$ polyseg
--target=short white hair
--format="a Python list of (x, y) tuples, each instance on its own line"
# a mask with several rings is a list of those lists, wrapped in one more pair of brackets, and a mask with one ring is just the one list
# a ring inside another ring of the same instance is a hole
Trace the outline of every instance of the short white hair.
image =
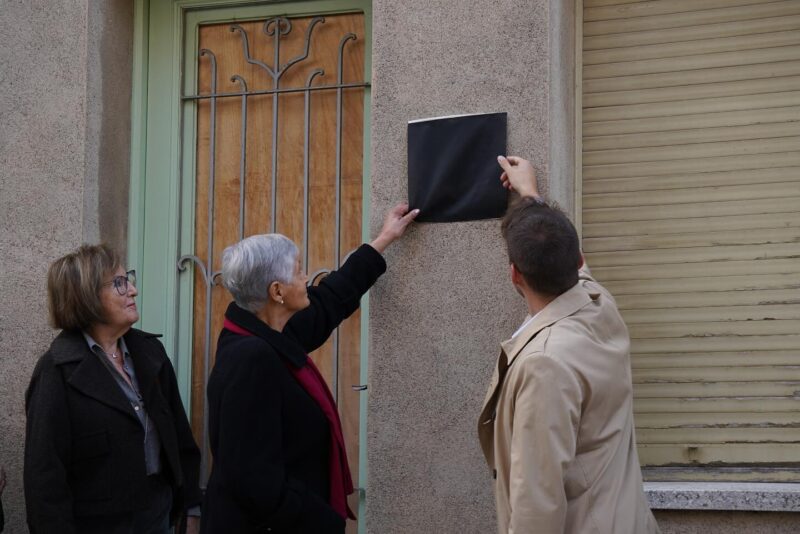
[(222, 278), (224, 287), (231, 293), (237, 305), (254, 313), (261, 309), (268, 300), (268, 286), (276, 281), (287, 284), (291, 282), (294, 276), (295, 263), (298, 255), (298, 248), (290, 239), (278, 233), (251, 236), (225, 249), (222, 258)]

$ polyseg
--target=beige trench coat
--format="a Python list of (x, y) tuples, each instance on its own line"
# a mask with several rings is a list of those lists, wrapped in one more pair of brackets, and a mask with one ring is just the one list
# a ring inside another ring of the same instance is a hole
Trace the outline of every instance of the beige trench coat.
[(499, 533), (510, 534), (650, 534), (660, 532), (646, 501), (635, 443), (628, 331), (611, 295), (582, 268), (580, 282), (546, 306), (516, 337), (504, 342), (479, 421), (479, 438), (486, 459), (495, 476), (495, 490)]

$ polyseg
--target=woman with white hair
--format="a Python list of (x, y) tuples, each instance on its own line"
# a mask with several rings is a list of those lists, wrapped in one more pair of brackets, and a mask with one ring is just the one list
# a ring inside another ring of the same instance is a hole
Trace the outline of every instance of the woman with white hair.
[(218, 342), (216, 361), (208, 386), (210, 444), (214, 462), (205, 497), (201, 533), (244, 533), (273, 532), (321, 534), (345, 532), (346, 518), (354, 518), (345, 499), (353, 490), (337, 409), (326, 383), (307, 354), (323, 344), (335, 328), (358, 308), (361, 297), (387, 268), (381, 253), (402, 234), (419, 212), (402, 203), (389, 211), (377, 239), (356, 249), (339, 269), (326, 276), (318, 286), (306, 288), (307, 279), (294, 242), (279, 234), (257, 235), (245, 239), (223, 251), (223, 283), (235, 298), (226, 311), (224, 326)]

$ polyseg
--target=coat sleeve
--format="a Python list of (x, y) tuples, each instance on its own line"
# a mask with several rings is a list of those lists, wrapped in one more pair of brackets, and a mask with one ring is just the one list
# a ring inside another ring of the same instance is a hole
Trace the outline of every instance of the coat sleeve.
[(177, 439), (179, 461), (181, 466), (182, 476), (183, 504), (185, 509), (200, 505), (202, 500), (202, 496), (199, 486), (199, 471), (201, 459), (199, 449), (194, 439), (191, 429), (179, 392), (177, 381), (174, 370), (161, 343), (156, 341), (161, 349), (165, 363), (162, 367), (160, 380), (163, 394), (167, 401), (174, 419), (173, 422)]
[(280, 377), (287, 372), (277, 357), (248, 349), (237, 350), (236, 357), (239, 361), (226, 372), (224, 388), (219, 403), (218, 429), (211, 429), (218, 437), (214, 469), (220, 474), (222, 483), (231, 493), (252, 524), (258, 525), (261, 530), (270, 529), (274, 532), (312, 532), (321, 534), (344, 531), (345, 520), (317, 495), (305, 489), (301, 483), (288, 477), (284, 468), (282, 401)]
[(310, 301), (310, 306), (294, 315), (286, 325), (284, 332), (300, 343), (307, 352), (311, 352), (323, 344), (339, 324), (357, 310), (360, 304), (360, 299), (386, 270), (386, 264), (381, 254), (367, 244), (363, 244), (351, 254), (347, 260), (337, 271), (333, 271), (322, 280), (318, 286), (309, 288), (308, 293)]
[(513, 429), (510, 450), (510, 481), (509, 494), (511, 513), (509, 534), (529, 532), (532, 525), (536, 525), (537, 534), (560, 534), (564, 532), (567, 508), (567, 500), (565, 492), (565, 474), (568, 466), (575, 456), (577, 435), (582, 397), (580, 386), (572, 373), (556, 360), (543, 355), (527, 358), (519, 363), (521, 367), (514, 385)]
[(75, 532), (72, 492), (68, 480), (68, 469), (71, 453), (71, 429), (64, 378), (47, 353), (37, 364), (26, 394), (26, 433), (24, 463), (24, 488), (28, 523), (31, 534), (71, 534)]

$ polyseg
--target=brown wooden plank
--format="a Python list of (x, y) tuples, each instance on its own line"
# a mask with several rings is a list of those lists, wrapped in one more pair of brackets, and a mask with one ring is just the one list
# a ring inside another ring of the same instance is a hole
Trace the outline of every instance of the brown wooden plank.
[(715, 398), (704, 398), (698, 397), (669, 399), (659, 398), (639, 398), (634, 401), (634, 411), (638, 421), (642, 414), (653, 413), (672, 413), (676, 412), (685, 413), (739, 413), (743, 412), (758, 413), (786, 412), (797, 413), (800, 409), (800, 398), (792, 396), (779, 397), (775, 394), (762, 397), (753, 397), (739, 396)]
[(599, 266), (647, 265), (656, 264), (675, 264), (705, 262), (748, 260), (754, 260), (770, 258), (800, 258), (800, 241), (786, 243), (762, 244), (757, 246), (737, 245), (727, 245), (656, 249), (627, 251), (597, 252), (587, 255), (587, 260), (590, 265)]
[(724, 37), (698, 42), (694, 40), (680, 42), (664, 43), (597, 50), (585, 50), (583, 54), (583, 66), (630, 61), (639, 61), (647, 59), (658, 59), (690, 56), (703, 54), (769, 48), (796, 45), (800, 44), (799, 27), (785, 31), (777, 31), (744, 36)]
[(741, 413), (707, 413), (701, 412), (683, 413), (677, 412), (675, 413), (660, 413), (642, 414), (636, 418), (637, 429), (663, 429), (711, 426), (734, 426), (738, 427), (759, 426), (800, 426), (800, 412), (752, 413), (747, 412)]
[(668, 72), (636, 74), (637, 75), (583, 79), (583, 94), (590, 94), (617, 91), (627, 91), (654, 88), (677, 87), (694, 85), (788, 76), (794, 76), (800, 74), (800, 60), (788, 60), (771, 63), (760, 63), (745, 65), (724, 66), (711, 68)]
[[(693, 367), (689, 368), (677, 367), (650, 368), (644, 369), (638, 368), (633, 370), (632, 378), (635, 384), (672, 382), (677, 383), (686, 383), (710, 381), (729, 382), (747, 382), (756, 381), (761, 382), (800, 381), (800, 365), (774, 365), (750, 366), (745, 373), (733, 365), (722, 367), (718, 366), (710, 367)], [(800, 364), (800, 354), (798, 352), (795, 363)]]
[(726, 127), (738, 127), (762, 124), (775, 124), (790, 121), (800, 121), (800, 112), (796, 106), (792, 107), (771, 108), (767, 106), (744, 110), (712, 113), (699, 113), (687, 115), (677, 115), (666, 117), (660, 117), (656, 122), (650, 118), (639, 118), (593, 122), (583, 122), (583, 136), (590, 139), (607, 136), (624, 135), (653, 132), (666, 132)]
[(767, 3), (775, 0), (704, 0), (700, 2), (693, 0), (647, 1), (640, 0), (628, 2), (615, 0), (605, 3), (588, 2), (584, 3), (583, 21), (593, 21), (610, 20), (681, 13), (688, 13), (737, 6), (744, 6)]
[[(788, 274), (776, 274), (757, 276), (751, 274), (732, 276), (713, 276), (713, 267), (706, 263), (700, 263), (707, 271), (710, 276), (655, 279), (647, 277), (648, 269), (643, 267), (637, 279), (605, 282), (606, 288), (619, 298), (629, 295), (650, 295), (650, 299), (657, 300), (663, 294), (694, 292), (698, 296), (710, 293), (739, 292), (781, 290), (785, 291), (800, 289), (800, 273), (795, 272)], [(676, 270), (681, 268), (683, 264), (671, 264)], [(737, 300), (733, 298), (731, 304)]]
[(703, 321), (691, 322), (648, 323), (630, 325), (630, 335), (632, 340), (651, 340), (667, 338), (712, 337), (735, 336), (772, 335), (780, 336), (800, 333), (800, 320), (770, 320), (748, 321), (716, 321), (713, 315)]
[[(781, 31), (791, 31), (800, 28), (800, 15), (791, 15), (776, 17), (758, 17), (745, 21), (726, 22), (683, 27), (679, 28), (666, 28), (652, 29), (647, 31), (618, 33), (583, 37), (583, 51), (662, 44), (691, 41), (698, 41), (698, 47), (703, 48), (701, 43), (723, 38), (760, 34)], [(614, 4), (618, 0), (611, 0)]]
[[(760, 94), (685, 99), (677, 98), (672, 101), (636, 104), (624, 102), (619, 105), (590, 108), (584, 108), (583, 113), (584, 121), (588, 124), (599, 122), (652, 118), (659, 118), (712, 113), (721, 113), (796, 106), (800, 103), (800, 92), (792, 90), (783, 92), (772, 92)], [(800, 56), (800, 47), (798, 47), (798, 56)], [(676, 97), (680, 93), (676, 91)]]
[(800, 319), (800, 306), (782, 305), (741, 306), (725, 306), (690, 308), (682, 307), (639, 310), (629, 313), (625, 313), (625, 320), (628, 325), (647, 323), (665, 323), (702, 321), (712, 316), (718, 321), (748, 321), (794, 319)]
[(656, 30), (667, 28), (678, 28), (737, 21), (746, 21), (750, 19), (784, 16), (800, 15), (800, 5), (792, 0), (781, 2), (773, 2), (762, 5), (748, 5), (681, 13), (637, 17), (622, 19), (592, 21), (583, 23), (583, 31), (585, 36), (603, 35), (613, 33), (620, 33)]
[(660, 308), (672, 306), (691, 307), (738, 305), (800, 305), (800, 289), (794, 288), (783, 288), (768, 290), (762, 289), (750, 290), (710, 291), (700, 292), (696, 291), (686, 292), (672, 291), (662, 294), (640, 294), (625, 295), (618, 292), (614, 297), (621, 309), (634, 311), (640, 309)]
[(761, 185), (763, 189), (770, 189), (765, 184), (793, 182), (800, 173), (800, 167), (778, 167), (780, 168), (754, 169), (701, 173), (689, 173), (672, 175), (650, 176), (638, 176), (634, 177), (587, 181), (583, 188), (583, 194), (587, 197), (594, 195), (603, 195), (636, 192), (647, 192), (672, 191), (690, 190), (705, 187), (737, 186), (744, 185)]
[(698, 465), (714, 462), (721, 464), (737, 464), (741, 465), (771, 463), (796, 463), (796, 459), (800, 456), (800, 444), (794, 443), (762, 443), (757, 445), (749, 444), (694, 444), (688, 445), (640, 444), (638, 448), (641, 463), (648, 465), (675, 465), (679, 464)]
[[(644, 339), (631, 339), (631, 352), (636, 354), (643, 353), (649, 353), (709, 351), (710, 352), (739, 350), (743, 351), (754, 350), (800, 350), (800, 335), (754, 335), (750, 336), (726, 336)], [(765, 386), (764, 391), (773, 391), (773, 393), (764, 393), (764, 395), (779, 394)], [(800, 386), (795, 389), (800, 390)]]
[(636, 436), (638, 444), (650, 444), (661, 443), (684, 444), (688, 443), (699, 444), (761, 443), (765, 442), (778, 443), (795, 443), (800, 444), (800, 427), (777, 428), (773, 427), (759, 427), (755, 426), (740, 428), (714, 428), (710, 427), (657, 429), (643, 428), (637, 428)]
[(737, 214), (713, 216), (686, 216), (679, 219), (665, 219), (641, 220), (634, 224), (624, 220), (599, 223), (584, 224), (582, 228), (582, 234), (584, 238), (598, 238), (620, 236), (642, 236), (667, 235), (679, 233), (685, 234), (724, 231), (733, 227), (738, 224), (743, 227), (756, 229), (798, 227), (798, 217), (796, 212), (791, 211), (754, 214)]
[[(800, 135), (800, 121), (785, 122), (733, 127), (697, 128), (665, 132), (658, 132), (617, 135), (594, 137), (585, 137), (583, 143), (583, 150), (584, 154), (598, 151), (670, 146), (687, 146), (726, 141), (734, 141), (775, 139)], [(798, 77), (798, 89), (800, 89), (800, 77)]]
[(600, 238), (588, 238), (583, 240), (583, 248), (585, 253), (599, 252), (662, 249), (686, 247), (706, 247), (724, 245), (755, 245), (764, 244), (787, 243), (800, 240), (800, 228), (794, 227), (787, 228), (742, 230), (731, 230), (705, 233), (679, 234), (669, 234), (653, 236), (631, 236)]
[[(709, 202), (713, 202), (754, 199), (779, 198), (790, 196), (800, 196), (800, 181), (796, 180), (770, 183), (767, 188), (762, 184), (754, 184), (714, 186), (703, 186), (703, 176), (697, 176), (695, 187), (688, 187), (684, 189), (655, 190), (644, 196), (640, 190), (633, 192), (586, 194), (583, 205), (584, 209), (594, 209), (630, 207), (649, 205), (684, 204), (702, 198)], [(800, 213), (795, 219), (800, 220)], [(800, 174), (800, 167), (796, 170)]]
[[(631, 282), (638, 280), (656, 280), (676, 278), (692, 278), (713, 276), (717, 277), (728, 276), (740, 276), (749, 275), (755, 277), (763, 277), (763, 275), (790, 274), (797, 272), (797, 260), (790, 258), (786, 259), (765, 259), (719, 262), (712, 266), (703, 263), (683, 264), (678, 266), (674, 264), (656, 265), (593, 267), (592, 272), (597, 279), (607, 284), (618, 281)], [(641, 294), (651, 294), (654, 292), (648, 288)]]
[(635, 354), (632, 360), (632, 366), (634, 370), (682, 367), (682, 368), (701, 367), (725, 367), (730, 366), (738, 368), (758, 366), (795, 366), (800, 364), (800, 353), (795, 350), (773, 351), (757, 351), (743, 351), (721, 352), (686, 352), (678, 354), (673, 353)]
[(600, 78), (646, 75), (729, 67), (737, 67), (741, 65), (764, 64), (795, 60), (798, 56), (799, 46), (778, 46), (776, 47), (713, 53), (705, 53), (696, 55), (625, 61), (584, 66), (584, 79), (589, 80)]
[(800, 388), (800, 381), (737, 382), (709, 382), (677, 383), (647, 383), (634, 385), (634, 398), (663, 398), (667, 399), (684, 398), (692, 398), (769, 397), (792, 397)]
[(685, 218), (718, 217), (734, 215), (754, 215), (772, 213), (795, 213), (799, 198), (763, 199), (713, 202), (707, 203), (698, 198), (696, 202), (672, 205), (643, 206), (626, 208), (611, 208), (588, 210), (584, 210), (583, 216), (584, 224), (604, 223), (626, 221), (629, 225), (633, 221), (665, 221), (661, 224), (669, 225), (667, 221), (678, 220)]

